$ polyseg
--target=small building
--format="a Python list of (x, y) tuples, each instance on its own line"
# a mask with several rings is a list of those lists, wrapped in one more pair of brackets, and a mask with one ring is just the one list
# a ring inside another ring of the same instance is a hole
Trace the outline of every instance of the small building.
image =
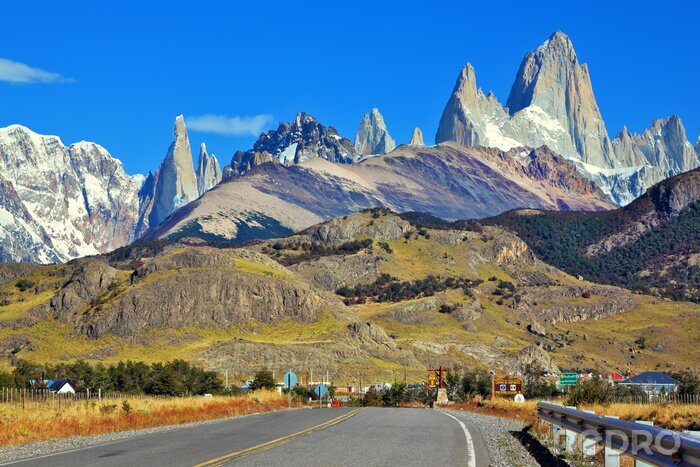
[(51, 392), (55, 394), (76, 394), (75, 388), (72, 384), (68, 379), (45, 379), (41, 380), (41, 384), (36, 380), (30, 380), (29, 383), (32, 388), (41, 389), (46, 389)]
[(601, 375), (601, 379), (605, 380), (606, 381), (610, 384), (616, 384), (621, 382), (626, 379), (620, 373), (614, 372), (603, 372)]
[(675, 392), (677, 387), (677, 381), (667, 374), (659, 372), (644, 372), (629, 378), (619, 383), (621, 386), (628, 387), (638, 387), (649, 394), (670, 393)]

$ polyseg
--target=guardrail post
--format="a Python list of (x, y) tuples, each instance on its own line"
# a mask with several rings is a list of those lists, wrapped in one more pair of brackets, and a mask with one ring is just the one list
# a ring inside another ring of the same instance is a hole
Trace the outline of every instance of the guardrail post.
[[(595, 457), (597, 452), (596, 448), (597, 444), (595, 440), (590, 438), (582, 437), (582, 453), (583, 457)], [(595, 414), (595, 411), (584, 410), (584, 412)]]
[[(620, 451), (605, 446), (604, 451), (604, 467), (620, 467), (620, 459), (621, 455)], [(619, 419), (619, 416), (609, 416), (605, 415), (604, 417), (614, 419)]]
[[(653, 467), (652, 464), (647, 463), (643, 461), (636, 459), (635, 460), (634, 466), (637, 467)], [(653, 426), (653, 422), (649, 421), (639, 421), (639, 420), (635, 422), (644, 425)]]
[[(565, 450), (569, 452), (573, 452), (576, 450), (577, 442), (578, 437), (576, 432), (572, 430), (566, 429), (565, 432), (565, 437), (564, 442)], [(570, 406), (565, 407), (576, 410), (576, 407)]]
[(562, 427), (553, 423), (551, 425), (551, 435), (557, 449), (560, 448), (561, 444)]

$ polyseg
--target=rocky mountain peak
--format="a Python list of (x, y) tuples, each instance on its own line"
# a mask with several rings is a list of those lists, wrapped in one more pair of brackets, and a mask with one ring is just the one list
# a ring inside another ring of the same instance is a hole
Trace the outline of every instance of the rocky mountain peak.
[(573, 64), (578, 64), (578, 59), (574, 49), (573, 44), (568, 35), (559, 30), (557, 30), (542, 44), (535, 50), (534, 55), (538, 55), (542, 60), (546, 57), (553, 57), (557, 60), (565, 60), (569, 61)]
[(413, 131), (411, 139), (408, 145), (423, 147), (421, 146), (425, 146), (422, 130), (421, 132), (420, 128), (416, 127)]
[(293, 165), (317, 157), (338, 163), (350, 163), (359, 160), (359, 156), (350, 141), (338, 134), (337, 130), (331, 126), (327, 127), (320, 123), (311, 115), (304, 112), (298, 112), (293, 122), (281, 122), (277, 129), (262, 134), (250, 150), (246, 151), (237, 151), (234, 155), (228, 173), (233, 177), (247, 173), (254, 167), (261, 164), (271, 162), (287, 165)]
[(616, 167), (612, 146), (594, 95), (587, 66), (580, 65), (570, 39), (562, 31), (557, 31), (533, 52), (527, 53), (521, 64), (506, 104), (512, 117), (525, 109), (529, 115), (527, 120), (544, 125), (556, 126), (561, 128), (560, 134), (554, 135), (553, 148), (565, 156), (580, 158), (583, 162), (601, 167)]
[(356, 152), (361, 155), (381, 154), (385, 154), (394, 150), (396, 146), (394, 141), (389, 134), (383, 117), (377, 108), (373, 108), (370, 112), (364, 115), (355, 138), (354, 147)]
[(155, 176), (153, 204), (149, 217), (149, 225), (154, 226), (160, 223), (172, 212), (197, 198), (199, 194), (187, 130), (183, 115), (178, 115), (175, 121), (173, 133), (173, 141)]
[(196, 173), (198, 191), (200, 196), (220, 182), (222, 178), (222, 172), (217, 159), (214, 155), (208, 155), (205, 143), (201, 143)]

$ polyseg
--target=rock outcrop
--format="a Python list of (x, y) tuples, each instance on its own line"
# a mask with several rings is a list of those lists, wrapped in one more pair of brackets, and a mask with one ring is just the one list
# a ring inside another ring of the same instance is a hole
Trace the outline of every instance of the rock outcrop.
[(246, 152), (239, 151), (234, 154), (230, 165), (230, 169), (226, 170), (228, 177), (235, 177), (249, 172), (252, 168), (268, 162), (272, 162), (287, 165), (293, 165), (314, 158), (319, 158), (338, 163), (349, 163), (357, 161), (359, 157), (352, 144), (349, 140), (339, 135), (336, 129), (331, 126), (327, 127), (317, 122), (315, 118), (301, 111), (292, 123), (285, 122), (280, 124), (277, 130), (271, 130), (261, 135), (252, 148)]
[(388, 153), (394, 150), (396, 146), (394, 141), (389, 134), (385, 123), (383, 117), (377, 108), (373, 108), (370, 112), (364, 115), (355, 138), (354, 145), (355, 151), (362, 156), (371, 155), (379, 155)]
[(217, 159), (214, 155), (208, 156), (205, 143), (201, 143), (199, 156), (196, 173), (198, 193), (200, 196), (210, 189), (217, 185), (222, 179), (222, 173)]
[(103, 295), (107, 293), (117, 274), (117, 270), (109, 266), (107, 262), (101, 259), (80, 260), (80, 264), (69, 280), (56, 294), (50, 301), (50, 309), (53, 315), (60, 319), (67, 319), (71, 314), (82, 312), (85, 308), (95, 305)]
[(409, 145), (414, 146), (421, 147), (425, 146), (423, 135), (423, 134), (420, 128), (416, 127), (413, 131), (412, 136), (410, 140)]

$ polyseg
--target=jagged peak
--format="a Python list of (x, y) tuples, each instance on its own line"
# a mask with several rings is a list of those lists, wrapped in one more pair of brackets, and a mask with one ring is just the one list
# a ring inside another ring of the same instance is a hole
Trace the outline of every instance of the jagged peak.
[[(578, 64), (578, 59), (574, 49), (573, 44), (569, 37), (561, 31), (557, 30), (544, 42), (538, 47), (534, 51), (534, 55), (541, 57), (555, 57), (558, 59), (566, 59), (574, 64)], [(588, 73), (588, 68), (584, 63), (583, 68), (584, 73)], [(528, 56), (532, 55), (533, 53), (529, 53)]]
[(652, 123), (651, 128), (652, 131), (670, 130), (674, 130), (680, 133), (685, 134), (685, 129), (679, 116), (675, 115), (671, 115), (671, 116), (664, 118), (655, 119)]
[(418, 127), (415, 127), (413, 131), (411, 139), (409, 143), (409, 145), (416, 146), (425, 146), (422, 130)]
[(476, 83), (476, 75), (475, 70), (473, 66), (470, 62), (467, 62), (462, 69), (458, 82), (463, 82)]
[(202, 155), (206, 156), (208, 155), (206, 145), (206, 143), (202, 142), (200, 145), (200, 156)]

